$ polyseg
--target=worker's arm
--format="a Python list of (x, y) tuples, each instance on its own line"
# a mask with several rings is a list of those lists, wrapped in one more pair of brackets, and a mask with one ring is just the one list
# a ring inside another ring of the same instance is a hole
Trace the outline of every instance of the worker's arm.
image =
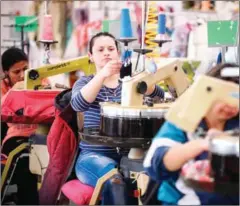
[(86, 76), (83, 80), (82, 78), (76, 82), (73, 88), (72, 95), (71, 104), (74, 110), (82, 112), (87, 110), (92, 102), (94, 102), (103, 84), (106, 79), (107, 78), (115, 74), (118, 74), (120, 70), (122, 63), (118, 61), (109, 61), (95, 76), (90, 78)]
[(177, 145), (180, 145), (188, 141), (185, 133), (174, 125), (169, 122), (165, 122), (159, 131), (154, 138), (144, 160), (144, 164), (143, 164), (145, 169), (151, 178), (157, 181), (160, 180), (164, 180), (174, 176), (175, 177), (179, 176), (178, 175), (178, 171), (176, 172), (172, 172), (167, 170), (163, 161), (165, 155), (168, 151), (168, 150)]
[(190, 160), (193, 159), (199, 155), (203, 152), (208, 150), (208, 141), (203, 139), (196, 139), (198, 140), (193, 140), (184, 144), (182, 144), (176, 145), (168, 149), (163, 158), (163, 163), (168, 171), (176, 171), (182, 168), (183, 165)]
[(81, 93), (83, 97), (87, 102), (92, 103), (96, 98), (106, 78), (110, 77), (115, 74), (118, 74), (122, 65), (122, 62), (113, 60), (111, 61), (110, 61), (99, 71), (97, 73), (91, 81), (81, 89)]
[(164, 90), (159, 86), (158, 85), (154, 85), (149, 88), (148, 89), (145, 95), (150, 97), (153, 98), (157, 96), (163, 99), (165, 94)]
[(169, 122), (165, 122), (156, 136), (153, 140), (148, 152), (145, 158), (144, 163), (144, 167), (153, 180), (164, 180), (170, 178), (177, 178), (180, 170), (185, 163), (191, 159), (193, 159), (207, 149), (208, 143), (203, 140), (196, 140), (188, 141), (188, 139), (185, 132), (184, 132)]

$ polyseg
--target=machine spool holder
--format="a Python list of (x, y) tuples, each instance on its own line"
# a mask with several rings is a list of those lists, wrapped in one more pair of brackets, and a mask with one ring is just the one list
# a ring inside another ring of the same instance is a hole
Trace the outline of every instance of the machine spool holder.
[[(58, 41), (54, 40), (47, 40), (41, 39), (43, 40), (39, 40), (38, 42), (43, 44), (44, 46), (45, 51), (43, 63), (46, 65), (46, 64), (50, 64), (50, 48), (52, 44), (58, 43)], [(45, 11), (45, 15), (49, 14), (48, 13), (48, 3), (50, 2), (46, 1), (45, 2), (44, 7)]]

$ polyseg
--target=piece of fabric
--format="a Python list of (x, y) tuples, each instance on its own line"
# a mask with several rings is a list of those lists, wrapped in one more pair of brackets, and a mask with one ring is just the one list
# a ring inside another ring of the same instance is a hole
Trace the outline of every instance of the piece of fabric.
[(79, 49), (79, 51), (83, 51), (85, 47), (86, 49), (89, 41), (89, 36), (90, 31), (95, 31), (93, 30), (99, 31), (101, 30), (102, 22), (103, 21), (97, 20), (96, 21), (92, 21), (87, 23), (80, 24), (76, 29), (77, 41), (77, 45), (76, 45)]
[(93, 187), (87, 185), (82, 183), (78, 180), (71, 180), (63, 185), (62, 189), (61, 189), (65, 196), (74, 203), (78, 205), (89, 205), (94, 189)]
[(170, 57), (187, 57), (187, 53), (188, 45), (189, 36), (191, 29), (191, 28), (188, 24), (184, 24), (184, 25), (177, 26), (174, 30), (171, 37), (172, 38), (171, 47), (169, 54)]
[(200, 161), (192, 162), (192, 161), (185, 164), (182, 169), (181, 172), (182, 175), (186, 178), (192, 179), (197, 181), (208, 182), (212, 182), (213, 180), (210, 176), (211, 167), (210, 165), (210, 161), (208, 160), (198, 160)]
[(8, 129), (7, 134), (3, 141), (3, 145), (9, 138), (16, 136), (23, 136), (27, 138), (36, 131), (38, 123), (45, 124), (51, 124), (55, 118), (55, 114), (54, 99), (60, 91), (41, 91), (19, 90), (9, 90), (5, 95), (3, 100), (1, 104), (1, 121), (8, 123)]

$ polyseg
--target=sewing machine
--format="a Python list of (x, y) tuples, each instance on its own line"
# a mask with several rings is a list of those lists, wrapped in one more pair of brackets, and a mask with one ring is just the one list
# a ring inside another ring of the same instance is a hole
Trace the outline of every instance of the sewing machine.
[(182, 62), (176, 59), (166, 58), (158, 58), (160, 59), (155, 58), (154, 60), (158, 69), (155, 73), (150, 73), (145, 71), (133, 77), (128, 80), (123, 81), (122, 88), (122, 95), (121, 106), (138, 106), (142, 105), (143, 96), (147, 90), (147, 88), (152, 86), (164, 80), (167, 85), (175, 88), (178, 96), (182, 94), (188, 87), (190, 83), (182, 68)]
[(165, 118), (177, 126), (185, 131), (190, 132), (194, 132), (202, 119), (207, 113), (214, 103), (219, 100), (223, 101), (233, 106), (239, 107), (239, 85), (235, 83), (225, 81), (204, 75), (200, 75), (194, 82), (188, 90), (176, 100), (166, 114)]
[[(194, 176), (186, 176), (182, 173), (182, 177), (186, 184), (197, 191), (215, 192), (224, 194), (237, 195), (239, 194), (239, 128), (236, 129), (217, 134), (212, 134), (209, 140), (209, 156), (208, 160), (210, 172), (205, 174), (203, 171), (195, 171)], [(185, 131), (191, 133), (195, 132), (202, 119), (206, 116), (208, 112), (215, 103), (215, 102), (220, 101), (227, 103), (238, 108), (239, 108), (239, 84), (214, 78), (208, 76), (200, 75), (186, 92), (176, 100), (166, 114), (165, 118), (169, 121)], [(235, 68), (236, 70), (235, 75), (232, 68), (228, 68), (221, 71), (221, 76), (230, 77), (235, 77), (238, 82), (239, 80), (239, 68)], [(209, 180), (209, 181), (199, 178), (203, 173)], [(206, 132), (204, 132), (205, 136)], [(191, 168), (189, 168), (190, 172)]]
[(82, 70), (85, 74), (85, 75), (89, 75), (92, 74), (94, 69), (95, 69), (93, 64), (93, 68), (90, 68), (89, 64), (89, 60), (88, 56), (84, 56), (82, 57), (65, 61), (56, 64), (46, 65), (40, 67), (35, 69), (29, 69), (25, 71), (24, 86), (25, 89), (36, 89), (34, 90), (41, 88), (41, 83), (43, 79), (52, 76), (59, 74), (66, 73), (78, 70)]

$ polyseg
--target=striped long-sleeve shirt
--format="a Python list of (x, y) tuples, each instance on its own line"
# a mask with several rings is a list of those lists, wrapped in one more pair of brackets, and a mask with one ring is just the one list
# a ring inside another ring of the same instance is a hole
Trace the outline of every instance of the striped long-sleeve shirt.
[[(121, 82), (116, 88), (109, 88), (105, 86), (102, 86), (94, 102), (90, 103), (85, 100), (80, 91), (82, 87), (83, 87), (94, 77), (92, 74), (91, 76), (87, 76), (83, 77), (76, 82), (73, 87), (72, 92), (71, 104), (73, 109), (78, 112), (84, 112), (84, 128), (99, 128), (100, 124), (100, 102), (120, 102), (121, 100), (121, 90), (122, 86)], [(91, 149), (95, 150), (101, 149), (99, 150), (108, 149), (114, 149), (112, 148), (106, 147), (93, 145), (89, 145), (89, 144), (83, 141), (81, 141), (80, 146), (81, 149)], [(148, 96), (152, 97), (159, 96), (159, 97), (164, 98), (164, 91), (158, 86), (156, 86), (155, 89), (151, 95)]]

